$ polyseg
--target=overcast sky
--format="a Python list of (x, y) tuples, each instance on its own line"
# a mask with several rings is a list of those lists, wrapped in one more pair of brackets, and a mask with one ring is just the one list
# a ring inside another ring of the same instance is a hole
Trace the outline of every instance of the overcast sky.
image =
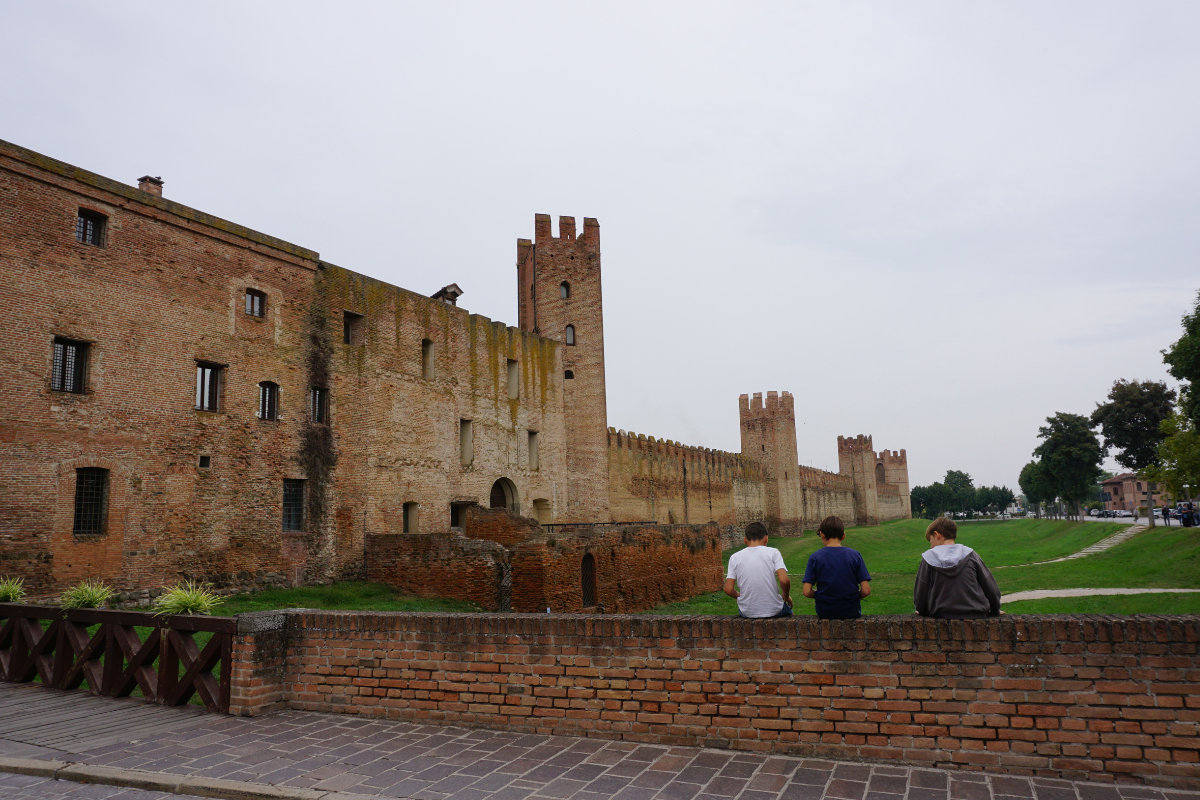
[(1088, 414), (1116, 379), (1167, 378), (1159, 351), (1174, 342), (1200, 283), (1200, 4), (1176, 2), (578, 3), (39, 3), (5, 3), (0, 45), (0, 137), (123, 182), (161, 174), (168, 198), (318, 251), (328, 261), (426, 294), (455, 281), (465, 290), (460, 306), (516, 325), (515, 239), (532, 237), (534, 213), (596, 217), (601, 221), (609, 425), (695, 445), (739, 451), (737, 395), (783, 389), (795, 393), (800, 462), (837, 470), (836, 436), (872, 433), (876, 448), (907, 448), (912, 483), (929, 484), (952, 468), (1013, 489), (1045, 417), (1060, 410)]

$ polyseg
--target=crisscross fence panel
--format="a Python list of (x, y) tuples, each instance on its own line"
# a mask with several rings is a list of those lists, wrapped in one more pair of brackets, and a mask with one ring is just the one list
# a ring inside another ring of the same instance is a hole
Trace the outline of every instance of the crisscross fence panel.
[[(185, 705), (196, 695), (209, 712), (227, 713), (230, 702), (232, 640), (237, 628), (236, 618), (182, 615), (164, 617), (144, 612), (92, 609), (64, 610), (58, 607), (0, 603), (0, 679), (16, 683), (40, 682), (46, 686), (61, 689), (79, 689), (84, 683), (95, 696), (126, 697), (138, 690), (145, 699), (165, 705)], [(144, 639), (137, 629), (150, 629)], [(199, 633), (208, 642), (196, 642)]]

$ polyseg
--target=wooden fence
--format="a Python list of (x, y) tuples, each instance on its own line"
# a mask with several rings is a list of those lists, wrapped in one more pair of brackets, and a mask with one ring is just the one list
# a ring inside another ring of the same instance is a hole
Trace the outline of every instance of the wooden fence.
[[(85, 681), (92, 694), (113, 697), (129, 696), (137, 688), (148, 701), (175, 706), (186, 704), (196, 694), (209, 711), (226, 713), (230, 703), (232, 639), (237, 629), (236, 618), (182, 615), (164, 617), (145, 612), (92, 609), (63, 610), (59, 607), (0, 603), (0, 679), (13, 683), (34, 682), (61, 689), (78, 689)], [(202, 649), (193, 636), (208, 632), (212, 636)], [(136, 629), (151, 628), (144, 641)], [(212, 674), (219, 662), (219, 679)]]

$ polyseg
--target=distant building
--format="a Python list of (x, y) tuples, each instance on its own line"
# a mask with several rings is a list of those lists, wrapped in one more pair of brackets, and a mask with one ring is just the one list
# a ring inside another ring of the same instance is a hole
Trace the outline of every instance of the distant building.
[(1159, 506), (1173, 502), (1170, 495), (1157, 484), (1144, 481), (1134, 473), (1128, 472), (1113, 476), (1102, 483), (1103, 505), (1105, 510), (1133, 510), (1147, 506), (1149, 492), (1149, 501), (1152, 506)]

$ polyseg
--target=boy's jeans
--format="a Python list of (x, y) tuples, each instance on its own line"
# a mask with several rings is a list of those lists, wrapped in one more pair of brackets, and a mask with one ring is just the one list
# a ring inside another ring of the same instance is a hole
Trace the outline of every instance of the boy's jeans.
[(793, 608), (785, 603), (781, 611), (772, 617), (747, 617), (739, 612), (738, 617), (745, 619), (769, 619), (784, 618), (793, 616)]

